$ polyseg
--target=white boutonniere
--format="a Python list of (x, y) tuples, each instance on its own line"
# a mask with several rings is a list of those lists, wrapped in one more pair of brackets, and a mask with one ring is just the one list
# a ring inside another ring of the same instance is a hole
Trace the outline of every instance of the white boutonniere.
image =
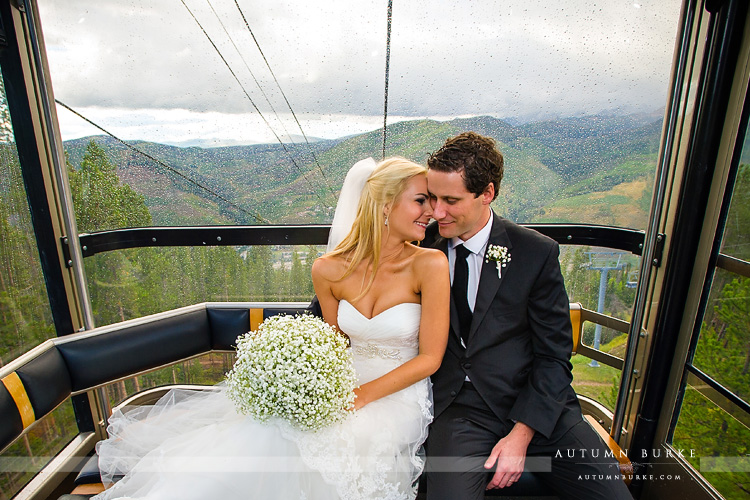
[(498, 274), (498, 278), (501, 278), (502, 268), (506, 267), (511, 260), (511, 256), (508, 247), (490, 244), (487, 249), (485, 256), (485, 260), (488, 264), (491, 260), (496, 262)]

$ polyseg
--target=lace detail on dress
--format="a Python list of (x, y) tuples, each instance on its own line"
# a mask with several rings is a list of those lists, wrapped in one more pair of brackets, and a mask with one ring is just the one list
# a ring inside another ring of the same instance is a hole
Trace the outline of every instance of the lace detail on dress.
[[(390, 338), (381, 340), (379, 339), (374, 342), (370, 340), (365, 343), (379, 346), (383, 348), (408, 349), (418, 349), (419, 345), (417, 338), (403, 337), (397, 337), (395, 338)], [(356, 347), (358, 341), (353, 339), (352, 342)], [(412, 357), (417, 354), (415, 352), (410, 356)]]
[(423, 416), (431, 421), (433, 416), (433, 407), (432, 388), (432, 384), (429, 379), (425, 381), (427, 384), (427, 393), (426, 397), (421, 398), (418, 400)]
[(368, 343), (364, 345), (356, 345), (351, 348), (354, 354), (370, 358), (380, 357), (385, 359), (402, 360), (400, 349), (393, 349), (383, 348), (371, 343)]
[[(411, 488), (404, 489), (400, 482), (394, 481), (389, 476), (393, 474), (393, 457), (388, 455), (393, 451), (388, 444), (393, 442), (395, 437), (388, 431), (373, 432), (370, 453), (366, 455), (360, 454), (356, 448), (357, 436), (343, 428), (329, 428), (329, 432), (303, 435), (281, 422), (282, 435), (297, 443), (303, 460), (307, 466), (320, 472), (326, 482), (335, 485), (337, 492), (342, 500), (412, 500)], [(339, 446), (332, 446), (331, 443), (339, 443)]]
[(302, 459), (307, 466), (320, 472), (325, 481), (335, 486), (340, 498), (346, 500), (413, 500), (416, 495), (416, 482), (424, 468), (424, 458), (421, 447), (427, 435), (427, 427), (431, 420), (429, 383), (425, 380), (405, 390), (372, 403), (352, 415), (340, 424), (322, 429), (314, 433), (301, 432), (282, 421), (276, 422), (284, 436), (297, 444)]

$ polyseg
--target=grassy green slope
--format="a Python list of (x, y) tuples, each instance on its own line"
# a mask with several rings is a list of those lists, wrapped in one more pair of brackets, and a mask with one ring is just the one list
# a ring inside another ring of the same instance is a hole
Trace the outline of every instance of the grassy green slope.
[[(513, 126), (501, 120), (487, 116), (441, 122), (430, 120), (414, 120), (389, 125), (386, 155), (398, 155), (422, 163), (450, 137), (467, 130), (473, 130), (495, 138), (506, 159), (506, 172), (495, 208), (508, 217), (519, 222), (545, 221), (602, 223), (641, 227), (647, 212), (660, 128), (659, 119), (649, 122), (647, 117), (586, 117)], [(253, 214), (258, 214), (274, 223), (322, 223), (330, 221), (337, 194), (348, 169), (359, 160), (369, 157), (382, 158), (382, 129), (338, 140), (314, 142), (310, 146), (272, 144), (215, 148), (182, 148), (141, 141), (130, 143), (180, 172), (175, 174), (109, 138), (99, 136), (94, 139), (105, 147), (122, 180), (145, 196), (156, 225), (182, 225), (254, 223)], [(65, 142), (71, 165), (78, 166), (89, 138)], [(243, 209), (238, 211), (210, 193), (215, 192)], [(208, 192), (183, 178), (187, 177), (207, 187)]]

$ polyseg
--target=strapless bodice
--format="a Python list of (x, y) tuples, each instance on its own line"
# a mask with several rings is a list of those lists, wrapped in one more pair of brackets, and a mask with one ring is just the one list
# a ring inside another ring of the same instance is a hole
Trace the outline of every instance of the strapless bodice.
[(402, 362), (417, 356), (419, 346), (418, 337), (421, 314), (421, 304), (407, 302), (398, 304), (383, 311), (371, 318), (367, 318), (346, 300), (340, 300), (338, 314), (338, 327), (350, 337), (352, 352), (355, 358), (379, 358), (396, 360)]

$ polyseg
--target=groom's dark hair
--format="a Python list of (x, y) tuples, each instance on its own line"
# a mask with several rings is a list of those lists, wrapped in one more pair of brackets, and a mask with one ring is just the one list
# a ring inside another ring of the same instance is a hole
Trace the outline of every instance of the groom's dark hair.
[(504, 162), (503, 155), (496, 148), (494, 139), (472, 132), (466, 132), (447, 140), (445, 144), (428, 158), (427, 168), (442, 172), (462, 172), (464, 183), (468, 191), (478, 197), (491, 182), (495, 189), (495, 197), (497, 197), (504, 170)]

